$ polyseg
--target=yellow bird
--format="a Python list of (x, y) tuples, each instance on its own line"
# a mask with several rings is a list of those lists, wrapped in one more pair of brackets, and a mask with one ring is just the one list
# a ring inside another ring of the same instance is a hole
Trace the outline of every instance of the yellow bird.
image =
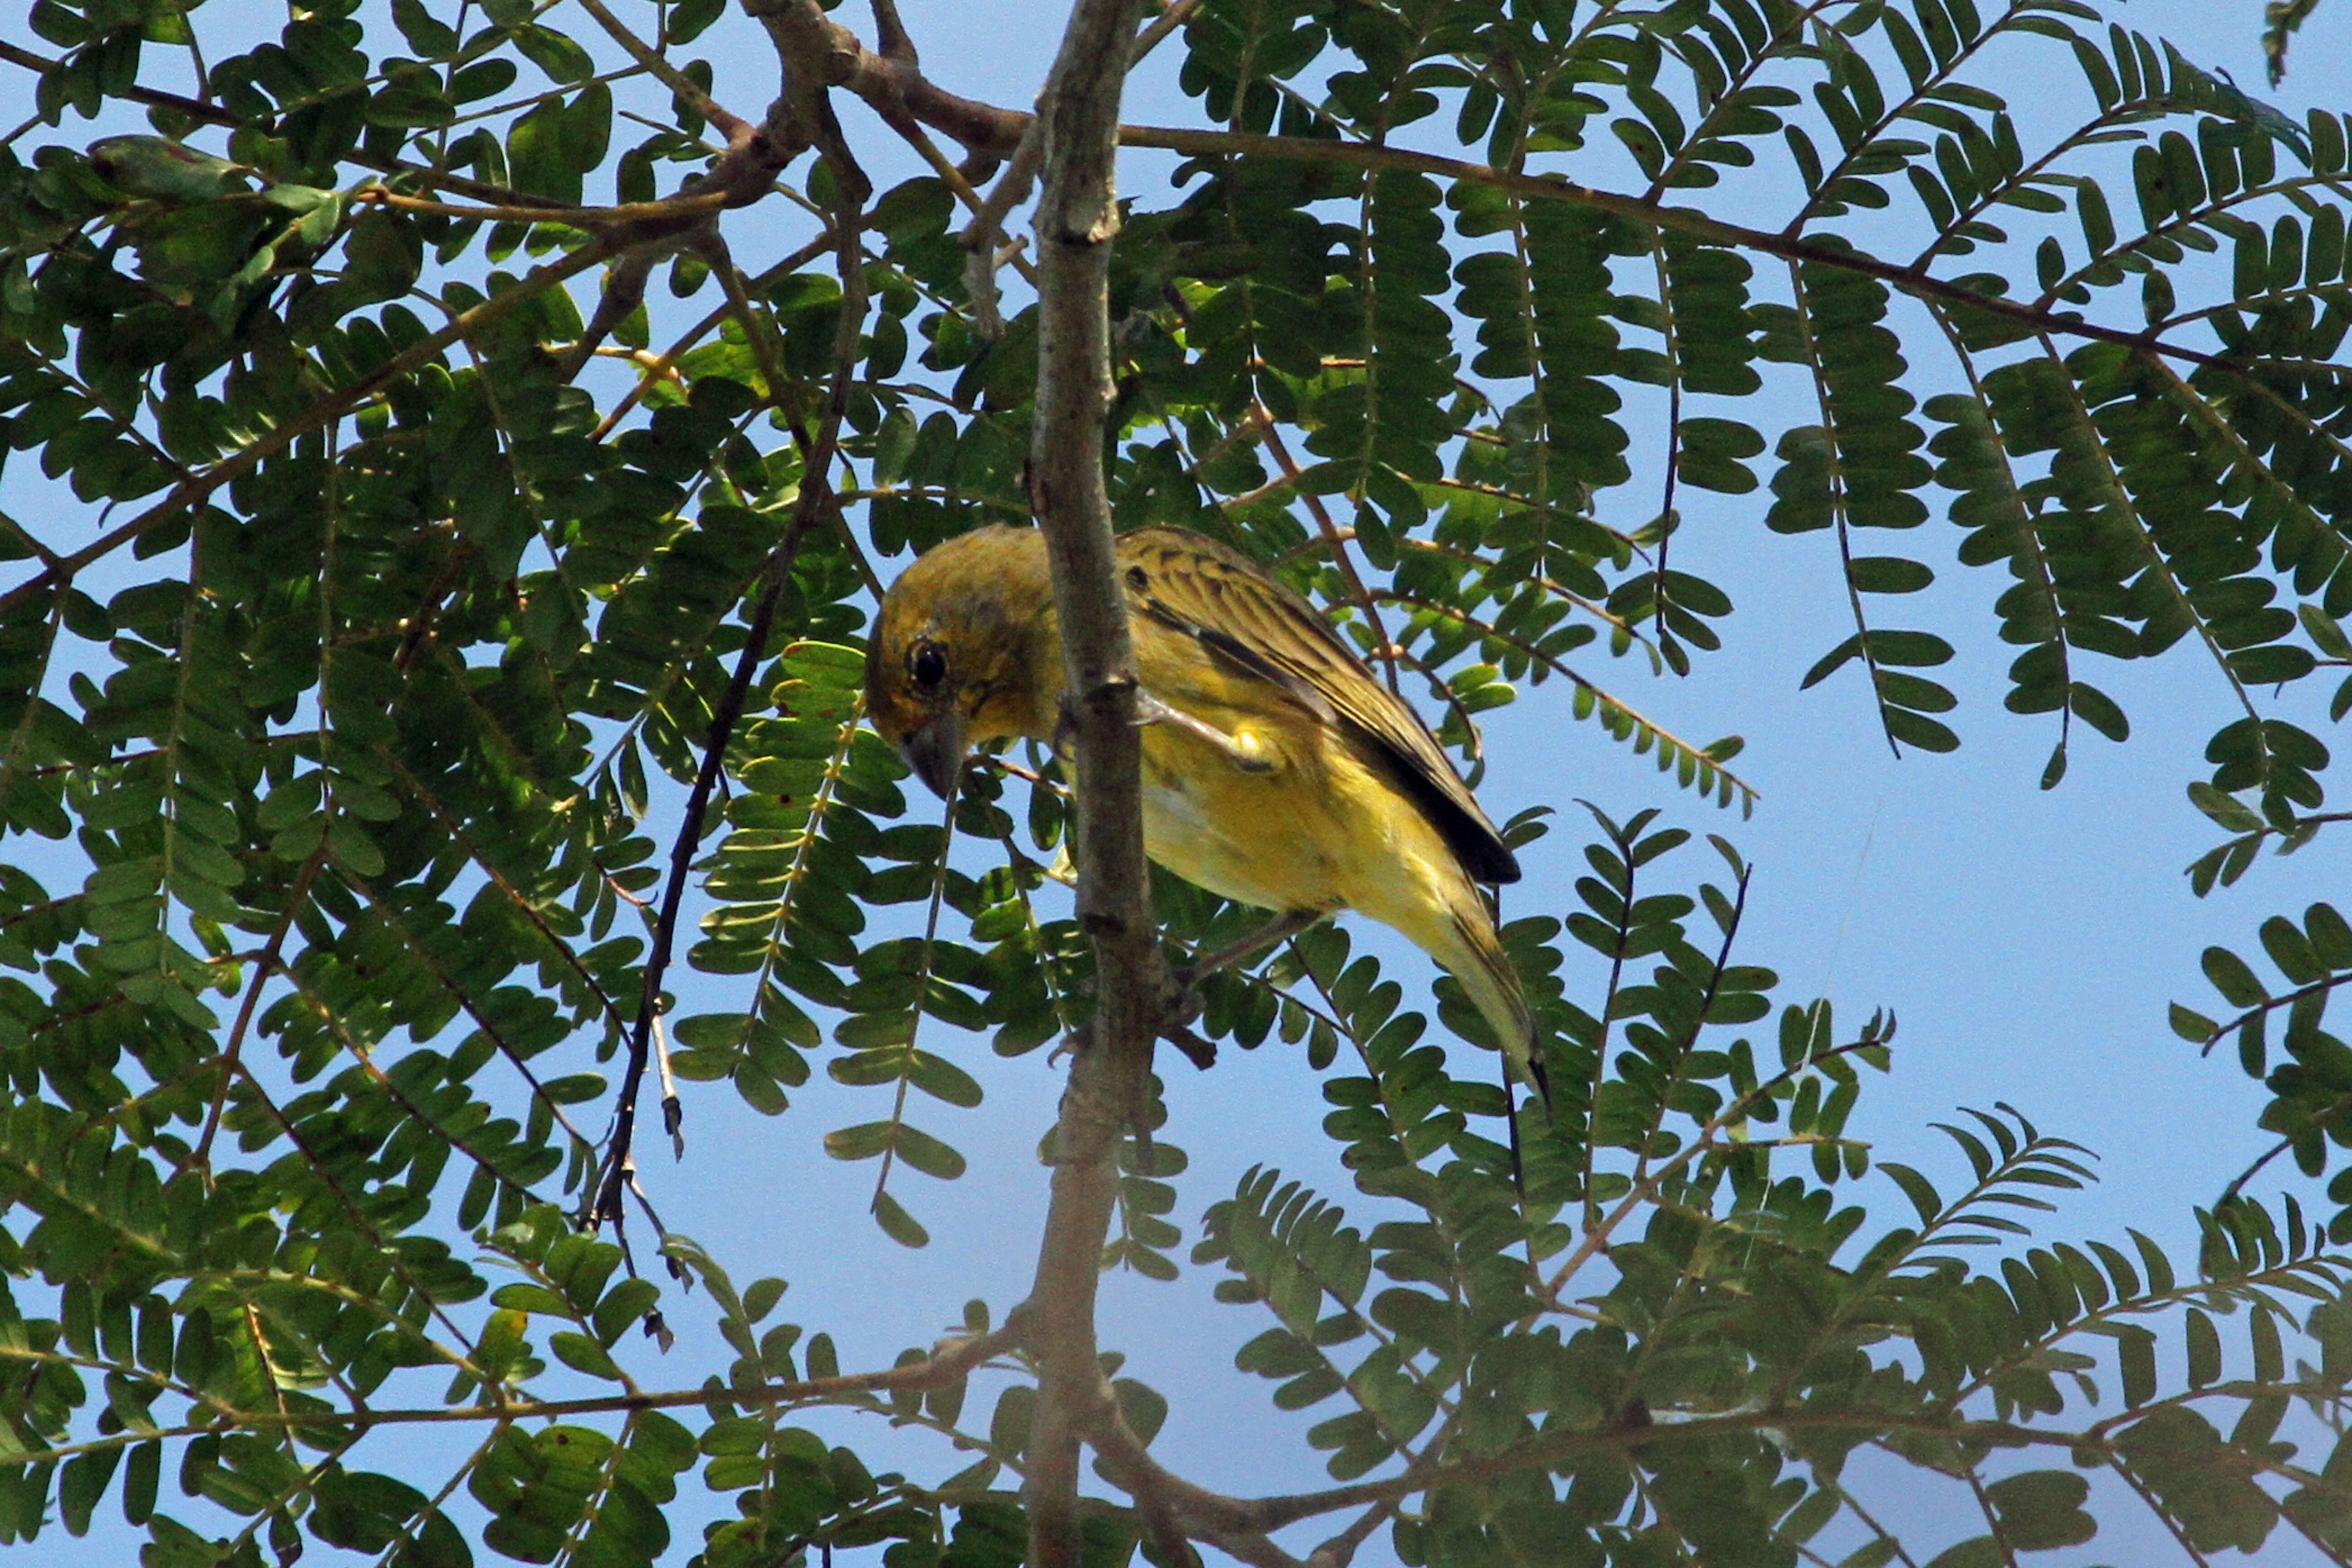
[[(1244, 555), (1191, 531), (1161, 527), (1125, 534), (1117, 545), (1141, 688), (1143, 837), (1150, 858), (1212, 893), (1300, 920), (1353, 909), (1400, 931), (1459, 979), (1519, 1071), (1545, 1091), (1531, 1016), (1478, 883), (1510, 883), (1521, 875), (1515, 858), (1412, 709), (1379, 681), (1307, 602)], [(910, 565), (886, 595), (867, 647), (868, 715), (933, 792), (948, 795), (971, 743), (1015, 735), (1055, 743), (1066, 679), (1045, 537), (1033, 528), (981, 528), (934, 548)]]

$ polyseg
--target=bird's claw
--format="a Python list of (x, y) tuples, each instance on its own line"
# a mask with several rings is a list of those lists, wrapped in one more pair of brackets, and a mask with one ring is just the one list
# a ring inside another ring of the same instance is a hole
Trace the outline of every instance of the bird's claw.
[(1216, 1046), (1212, 1042), (1202, 1038), (1189, 1028), (1180, 1025), (1163, 1025), (1160, 1037), (1172, 1047), (1199, 1070), (1206, 1071), (1216, 1064)]
[(1205, 1071), (1214, 1065), (1217, 1054), (1214, 1044), (1199, 1037), (1189, 1026), (1202, 1016), (1205, 1005), (1198, 988), (1199, 973), (1192, 964), (1171, 965), (1165, 979), (1158, 1037), (1172, 1046), (1198, 1069)]
[[(1206, 1071), (1216, 1062), (1217, 1051), (1214, 1043), (1200, 1037), (1189, 1026), (1202, 1016), (1205, 1005), (1197, 988), (1198, 973), (1191, 964), (1171, 966), (1164, 981), (1155, 1037), (1168, 1043), (1198, 1069)], [(1049, 1055), (1048, 1064), (1058, 1063), (1064, 1057), (1081, 1055), (1093, 1045), (1094, 1026), (1091, 1020), (1066, 1033)]]

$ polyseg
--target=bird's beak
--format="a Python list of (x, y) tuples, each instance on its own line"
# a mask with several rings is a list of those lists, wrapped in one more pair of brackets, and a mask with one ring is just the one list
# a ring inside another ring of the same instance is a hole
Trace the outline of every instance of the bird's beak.
[(941, 712), (919, 727), (908, 732), (899, 744), (900, 754), (921, 781), (942, 799), (950, 798), (967, 752), (967, 721), (961, 714), (950, 710)]

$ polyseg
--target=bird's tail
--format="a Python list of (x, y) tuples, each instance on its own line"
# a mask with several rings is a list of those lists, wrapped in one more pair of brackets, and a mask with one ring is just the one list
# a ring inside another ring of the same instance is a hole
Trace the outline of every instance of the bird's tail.
[(1496, 927), (1475, 891), (1467, 892), (1473, 909), (1447, 910), (1450, 942), (1433, 952), (1456, 978), (1496, 1034), (1510, 1064), (1534, 1088), (1549, 1113), (1550, 1101), (1548, 1074), (1538, 1050), (1534, 1021), (1515, 969), (1502, 945)]

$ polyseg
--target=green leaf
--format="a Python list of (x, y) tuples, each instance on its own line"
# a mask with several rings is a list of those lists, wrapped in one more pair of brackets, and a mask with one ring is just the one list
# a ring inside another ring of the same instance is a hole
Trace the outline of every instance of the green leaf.
[[(929, 1232), (919, 1223), (887, 1192), (877, 1192), (872, 1211), (878, 1225), (890, 1238), (905, 1247), (917, 1248), (928, 1246)], [(813, 1351), (811, 1363), (811, 1375), (824, 1375), (817, 1372)]]
[(437, 59), (455, 54), (459, 47), (459, 37), (456, 31), (432, 16), (422, 0), (394, 0), (392, 13), (394, 22), (410, 48), (425, 59)]
[(1955, 751), (1959, 743), (1958, 737), (1948, 727), (1916, 711), (1890, 706), (1881, 708), (1881, 717), (1888, 734), (1898, 742), (1938, 753)]
[(2097, 1532), (2097, 1521), (2081, 1506), (2091, 1493), (2087, 1479), (2071, 1470), (2037, 1470), (2004, 1477), (1987, 1485), (1985, 1491), (2010, 1546), (2018, 1551), (2047, 1551), (2088, 1542)]
[(2267, 994), (2250, 968), (2233, 953), (2218, 946), (2209, 946), (2203, 952), (2202, 966), (2207, 978), (2231, 1005), (2242, 1008), (2255, 1007), (2266, 1000)]
[(107, 137), (92, 143), (88, 152), (91, 170), (127, 195), (173, 202), (205, 203), (246, 189), (246, 170), (241, 164), (220, 159), (162, 137), (134, 134)]
[(2189, 1386), (2193, 1388), (2205, 1387), (2218, 1381), (2221, 1371), (2221, 1347), (2218, 1333), (2210, 1317), (2198, 1309), (2190, 1308), (2186, 1314)]
[(1954, 654), (1951, 646), (1939, 637), (1924, 632), (1874, 629), (1862, 635), (1873, 659), (1883, 664), (1902, 666), (1930, 667), (1948, 662)]
[(968, 1073), (952, 1063), (926, 1052), (914, 1052), (909, 1073), (909, 1081), (925, 1092), (950, 1104), (967, 1109), (978, 1106), (983, 1098), (982, 1085)]
[(1971, 1537), (1955, 1544), (1927, 1561), (1925, 1568), (2000, 1568), (2006, 1558), (2000, 1542), (1992, 1535)]
[(550, 1335), (550, 1347), (565, 1364), (589, 1376), (608, 1380), (619, 1380), (622, 1374), (604, 1348), (589, 1336), (571, 1331), (559, 1331)]
[(1817, 684), (1848, 662), (1861, 656), (1864, 648), (1864, 640), (1861, 634), (1856, 634), (1840, 644), (1814, 664), (1801, 681), (1801, 689), (1806, 689)]
[(328, 825), (325, 837), (329, 850), (336, 861), (362, 878), (383, 876), (387, 863), (373, 838), (350, 816), (337, 816)]
[(1898, 556), (1857, 556), (1848, 563), (1848, 578), (1859, 592), (1877, 594), (1906, 594), (1922, 590), (1933, 584), (1934, 574), (1927, 565)]
[(569, 37), (548, 26), (534, 24), (518, 28), (511, 37), (516, 48), (559, 85), (584, 81), (594, 74), (594, 61), (585, 49)]
[(828, 1133), (824, 1141), (827, 1153), (837, 1160), (855, 1161), (877, 1157), (890, 1148), (900, 1125), (894, 1121), (883, 1121), (864, 1123)]
[(2155, 1335), (2135, 1325), (2125, 1325), (2116, 1335), (2120, 1360), (2124, 1396), (2127, 1405), (2135, 1407), (2145, 1405), (2156, 1397), (2158, 1384), (2155, 1352)]
[(966, 1161), (957, 1151), (932, 1136), (907, 1124), (900, 1124), (896, 1131), (894, 1144), (898, 1157), (917, 1170), (940, 1180), (953, 1180), (961, 1176), (966, 1169)]

